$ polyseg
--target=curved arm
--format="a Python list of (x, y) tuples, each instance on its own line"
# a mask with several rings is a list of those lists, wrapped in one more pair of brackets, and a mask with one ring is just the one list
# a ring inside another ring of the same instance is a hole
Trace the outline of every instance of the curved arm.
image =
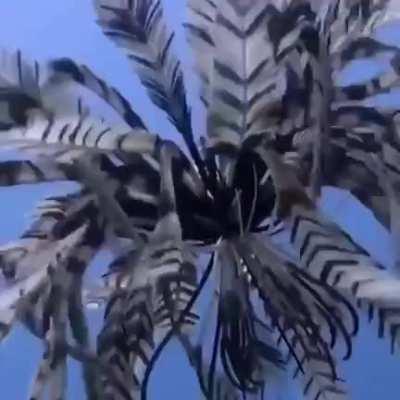
[(74, 180), (74, 175), (71, 170), (70, 166), (58, 164), (45, 160), (12, 160), (0, 162), (0, 186), (13, 186), (27, 184), (31, 184), (47, 182), (71, 180)]

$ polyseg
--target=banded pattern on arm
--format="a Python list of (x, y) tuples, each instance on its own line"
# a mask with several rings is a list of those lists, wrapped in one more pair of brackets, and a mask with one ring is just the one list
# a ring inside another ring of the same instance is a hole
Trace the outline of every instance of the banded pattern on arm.
[(400, 308), (395, 303), (398, 299), (400, 291), (400, 283), (382, 271), (382, 267), (371, 259), (370, 255), (359, 246), (344, 232), (332, 222), (327, 220), (321, 215), (307, 196), (291, 170), (284, 166), (277, 156), (272, 152), (267, 150), (264, 155), (269, 164), (275, 184), (279, 193), (277, 211), (291, 232), (291, 241), (297, 252), (302, 267), (314, 278), (326, 287), (334, 289), (342, 295), (355, 302), (370, 313), (375, 307), (378, 311), (391, 309), (390, 314), (380, 312), (380, 327), (389, 327), (393, 346), (399, 339), (397, 329)]
[(271, 24), (277, 29), (273, 40), (278, 54), (287, 53), (292, 50), (301, 33), (304, 26), (310, 24), (317, 28), (322, 36), (327, 39), (326, 45), (335, 69), (341, 69), (348, 62), (354, 59), (372, 56), (373, 57), (384, 51), (390, 51), (396, 47), (387, 45), (376, 40), (373, 36), (377, 28), (395, 19), (397, 14), (392, 11), (391, 0), (383, 0), (378, 2), (374, 0), (334, 0), (321, 3), (321, 2), (313, 0), (298, 2), (292, 0), (275, 12), (277, 17)]
[[(152, 232), (147, 235), (136, 251), (130, 253), (115, 262), (112, 268), (120, 277), (123, 287), (115, 290), (115, 300), (110, 300), (103, 330), (99, 338), (99, 352), (111, 362), (118, 376), (123, 377), (127, 370), (133, 371), (133, 384), (136, 393), (140, 388), (154, 351), (166, 327), (180, 329), (187, 325), (192, 325), (198, 319), (195, 314), (188, 314), (180, 326), (175, 326), (182, 310), (196, 287), (196, 276), (194, 268), (183, 249), (182, 230), (176, 211), (174, 182), (172, 172), (172, 159), (181, 153), (169, 143), (163, 143), (160, 148), (159, 173), (160, 174), (158, 199), (157, 203), (159, 218)], [(106, 380), (107, 390), (116, 391), (122, 396), (123, 390), (117, 387), (110, 381)], [(125, 361), (120, 361), (125, 352)]]
[(75, 63), (72, 59), (66, 58), (51, 60), (50, 65), (51, 71), (50, 80), (56, 85), (65, 81), (71, 81), (83, 86), (94, 93), (112, 107), (124, 120), (132, 129), (147, 129), (141, 119), (132, 109), (127, 99), (115, 88), (109, 85), (102, 79), (95, 74), (88, 66)]
[(201, 83), (200, 92), (200, 98), (206, 108), (209, 106), (215, 55), (215, 45), (213, 32), (215, 27), (215, 22), (218, 10), (217, 3), (211, 0), (189, 0), (187, 3), (187, 9), (188, 13), (187, 20), (185, 24), (187, 39), (193, 51), (195, 59), (195, 68)]
[[(154, 296), (154, 288), (149, 279), (148, 283), (142, 276), (140, 283), (132, 285), (129, 287), (124, 308), (124, 319), (123, 326), (126, 333), (126, 342), (127, 348), (130, 352), (130, 366), (134, 383), (134, 388), (136, 393), (140, 393), (145, 373), (148, 368), (156, 346), (160, 340), (160, 331), (156, 326), (156, 318), (154, 313), (155, 307)], [(150, 271), (141, 269), (138, 265), (133, 265), (136, 269), (140, 271), (144, 277), (149, 278)]]
[[(386, 23), (393, 21), (395, 17), (390, 0), (337, 0), (332, 3), (329, 12), (325, 29), (329, 35), (330, 41), (330, 52), (334, 61), (340, 61), (342, 67), (344, 62), (367, 55), (369, 57), (375, 57), (386, 47), (375, 40), (374, 35), (377, 29)], [(364, 44), (369, 43), (367, 52)], [(391, 48), (387, 45), (386, 50)], [(357, 51), (352, 54), (355, 49)]]
[(337, 376), (337, 365), (331, 349), (339, 347), (339, 342), (345, 346), (345, 359), (350, 357), (352, 348), (351, 337), (356, 333), (358, 326), (357, 316), (351, 305), (335, 291), (325, 287), (316, 280), (298, 270), (298, 267), (282, 259), (263, 243), (254, 238), (247, 238), (238, 243), (239, 254), (243, 259), (264, 303), (264, 308), (271, 321), (278, 344), (287, 351), (287, 362), (291, 359), (295, 359), (297, 363), (295, 377), (300, 376), (304, 383), (304, 395), (311, 399), (319, 398), (330, 399), (347, 399), (347, 390)]
[(307, 210), (300, 206), (294, 206), (292, 210), (291, 223), (291, 238), (292, 242), (299, 253), (302, 265), (310, 274), (325, 284), (334, 288), (350, 298), (357, 300), (359, 306), (364, 308), (370, 313), (376, 308), (379, 325), (379, 335), (383, 336), (386, 328), (389, 332), (393, 350), (399, 342), (399, 334), (398, 330), (400, 318), (400, 308), (398, 304), (400, 289), (400, 283), (383, 272), (381, 266), (372, 260), (368, 253), (355, 244), (352, 239), (336, 226), (326, 220), (314, 210)]
[[(324, 171), (329, 161), (326, 160), (330, 153), (330, 143), (336, 140), (336, 131), (343, 128), (337, 119), (339, 114), (350, 104), (356, 104), (362, 109), (362, 104), (374, 95), (387, 91), (391, 87), (398, 85), (398, 67), (399, 49), (394, 46), (385, 45), (373, 37), (375, 29), (392, 18), (389, 2), (357, 1), (339, 0), (325, 3), (311, 2), (298, 3), (292, 2), (276, 15), (280, 18), (271, 19), (269, 29), (276, 28), (279, 23), (286, 21), (286, 28), (276, 29), (275, 45), (278, 49), (277, 56), (279, 62), (287, 61), (290, 65), (290, 81), (293, 88), (287, 92), (283, 110), (284, 114), (283, 124), (278, 135), (293, 135), (292, 143), (302, 158), (311, 158), (314, 166), (310, 184), (316, 180), (315, 175), (318, 172), (322, 184)], [(335, 81), (337, 74), (350, 62), (360, 57), (372, 58), (385, 53), (391, 55), (390, 70), (371, 80), (344, 87), (339, 86)], [(329, 99), (326, 108), (330, 123), (325, 126), (330, 135), (325, 135), (325, 144), (317, 151), (315, 144), (315, 125), (313, 125), (312, 111), (318, 109), (317, 105), (323, 104), (314, 97), (330, 78), (332, 88), (326, 93), (320, 93), (323, 100)], [(346, 134), (354, 138), (345, 145), (353, 147), (357, 140), (357, 136), (363, 137), (364, 126), (353, 126), (351, 133), (348, 127)], [(321, 77), (318, 70), (324, 56), (331, 71)], [(300, 86), (308, 81), (315, 88), (313, 98), (309, 98), (310, 88)], [(381, 137), (376, 140), (378, 147), (382, 141)], [(299, 108), (296, 103), (302, 99), (304, 99)], [(308, 162), (306, 168), (311, 169)], [(305, 175), (310, 174), (304, 169)]]
[(390, 224), (390, 214), (388, 206), (388, 200), (381, 185), (378, 180), (376, 172), (371, 170), (370, 166), (359, 160), (353, 158), (344, 147), (335, 146), (331, 146), (330, 150), (326, 155), (324, 162), (324, 184), (328, 186), (332, 186), (349, 191), (352, 195), (371, 211), (376, 219), (384, 226), (389, 228)]
[(7, 244), (0, 249), (2, 270), (5, 279), (11, 281), (20, 280), (29, 276), (32, 271), (30, 265), (34, 265), (33, 260), (29, 265), (29, 257), (36, 254), (45, 253), (55, 239), (52, 233), (56, 226), (65, 216), (66, 209), (71, 203), (71, 197), (66, 197), (61, 199), (48, 199), (40, 203), (37, 208), (36, 219), (24, 233), (18, 241)]
[(369, 97), (375, 96), (381, 94), (390, 92), (400, 85), (400, 49), (397, 50), (394, 56), (390, 61), (389, 70), (369, 80), (363, 82), (341, 87), (335, 87), (334, 100), (335, 102), (360, 101), (365, 101)]
[[(0, 311), (0, 337), (3, 338), (9, 331), (17, 318), (21, 318), (23, 322), (27, 323), (29, 329), (36, 334), (41, 335), (45, 325), (41, 323), (42, 318), (31, 320), (32, 315), (37, 315), (43, 308), (43, 303), (37, 301), (37, 295), (45, 294), (46, 291), (37, 292), (46, 282), (51, 272), (47, 267), (49, 262), (54, 259), (57, 255), (70, 255), (77, 247), (83, 239), (87, 229), (87, 224), (82, 224), (77, 228), (63, 238), (55, 242), (48, 251), (42, 251), (34, 255), (31, 255), (27, 261), (30, 267), (37, 266), (31, 271), (21, 270), (20, 279), (15, 280), (15, 273), (11, 278), (8, 274), (8, 281), (7, 285), (0, 293), (1, 306)], [(31, 309), (39, 304), (39, 309), (33, 310)], [(22, 261), (20, 256), (18, 262)]]
[(141, 153), (153, 152), (157, 137), (142, 129), (130, 130), (123, 126), (111, 126), (86, 114), (78, 115), (63, 115), (51, 114), (48, 116), (40, 111), (31, 111), (25, 126), (16, 126), (4, 131), (0, 132), (0, 143), (6, 145), (25, 146), (28, 144), (35, 144), (39, 145), (43, 143), (60, 147), (92, 149), (97, 150), (112, 151), (130, 153), (136, 152)]
[(143, 255), (139, 252), (132, 252), (113, 263), (112, 268), (120, 277), (121, 286), (117, 287), (107, 306), (105, 316), (105, 322), (98, 339), (98, 349), (99, 355), (114, 368), (114, 377), (113, 381), (108, 377), (104, 376), (104, 382), (106, 393), (121, 398), (128, 399), (128, 382), (123, 380), (129, 374), (129, 382), (134, 392), (133, 396), (139, 393), (145, 373), (148, 367), (156, 345), (160, 341), (161, 335), (160, 324), (163, 320), (155, 315), (156, 300), (157, 296), (155, 292), (157, 288), (154, 275), (151, 271), (147, 253), (151, 252), (152, 246), (146, 245)]
[[(10, 295), (10, 301), (23, 303), (23, 312), (19, 310), (19, 317), (34, 334), (39, 335), (43, 328), (42, 317), (44, 304), (42, 295), (45, 295), (45, 289), (34, 294), (37, 286), (42, 287), (46, 282), (43, 271), (49, 259), (54, 256), (61, 246), (68, 244), (69, 238), (74, 238), (75, 232), (82, 231), (72, 253), (65, 257), (67, 271), (75, 274), (83, 273), (89, 262), (91, 257), (101, 244), (103, 240), (102, 226), (98, 219), (97, 210), (89, 198), (77, 193), (58, 198), (49, 198), (38, 207), (39, 216), (17, 242), (10, 243), (2, 248), (0, 252), (1, 256), (2, 271), (6, 287), (0, 296), (4, 296), (4, 304), (8, 304), (6, 299)], [(32, 295), (31, 299), (21, 299), (17, 293), (19, 289), (28, 296)], [(29, 290), (24, 288), (31, 280), (35, 283)], [(40, 280), (35, 279), (40, 276)]]
[(133, 384), (132, 374), (130, 368), (130, 352), (127, 346), (126, 337), (123, 326), (124, 314), (124, 302), (127, 292), (118, 286), (115, 290), (106, 307), (103, 325), (101, 330), (97, 337), (97, 353), (101, 361), (109, 365), (110, 372), (100, 374), (101, 388), (101, 392), (106, 400), (133, 400), (131, 393), (131, 388)]
[(166, 112), (172, 122), (184, 137), (192, 135), (189, 109), (186, 101), (182, 70), (179, 62), (172, 51), (174, 33), (170, 32), (164, 21), (161, 1), (157, 0), (96, 0), (98, 22), (107, 36), (126, 52), (128, 58), (132, 63), (142, 83), (146, 88), (153, 103)]
[[(178, 270), (173, 274), (171, 270), (167, 274), (167, 264), (163, 263), (159, 268), (162, 275), (157, 280), (155, 294), (156, 292), (155, 307), (155, 322), (163, 328), (175, 329), (182, 313), (197, 289), (197, 273), (195, 264), (195, 260), (189, 249), (182, 249), (182, 260)], [(179, 330), (186, 331), (198, 321), (199, 317), (193, 310), (187, 314), (179, 327)], [(169, 251), (169, 256), (172, 256), (172, 252)]]
[(171, 327), (175, 329), (181, 329), (188, 325), (194, 325), (199, 316), (192, 312), (186, 315), (180, 326), (176, 326), (183, 310), (196, 290), (197, 282), (197, 275), (193, 257), (190, 253), (190, 247), (184, 244), (181, 224), (177, 213), (176, 202), (176, 193), (173, 170), (174, 159), (179, 159), (180, 152), (173, 144), (166, 142), (160, 149), (160, 173), (161, 177), (159, 199), (159, 220), (149, 239), (149, 243), (146, 248), (144, 256), (149, 269), (149, 277), (154, 286), (154, 292), (156, 305), (155, 314), (155, 321), (157, 325), (164, 327)]
[(104, 315), (104, 322), (101, 330), (97, 338), (97, 352), (101, 360), (110, 367), (110, 371), (105, 371), (101, 376), (103, 392), (107, 399), (135, 399), (140, 390), (143, 375), (154, 349), (154, 300), (153, 289), (150, 283), (148, 270), (142, 259), (143, 246), (139, 246), (136, 250), (132, 250), (116, 259), (109, 266), (109, 272), (108, 276), (109, 288), (112, 292), (108, 299)]
[(0, 64), (1, 68), (0, 79), (0, 103), (1, 107), (0, 116), (0, 130), (8, 130), (14, 127), (25, 126), (32, 112), (40, 110), (44, 115), (48, 116), (52, 114), (67, 114), (75, 111), (76, 97), (65, 85), (56, 85), (52, 78), (53, 72), (48, 65), (44, 66), (35, 61), (31, 61), (24, 56), (20, 50), (13, 52), (2, 50), (0, 57)]
[(44, 160), (12, 160), (0, 162), (0, 186), (11, 186), (46, 182), (57, 181), (72, 180), (74, 177), (67, 165), (60, 165)]
[[(245, 277), (241, 272), (242, 265), (235, 249), (230, 243), (223, 242), (218, 252), (218, 263), (220, 279), (218, 290), (219, 298), (216, 333), (214, 341), (214, 349), (217, 349), (215, 354), (219, 351), (222, 365), (225, 373), (233, 386), (242, 391), (248, 391), (255, 394), (261, 394), (269, 378), (268, 373), (273, 369), (282, 367), (282, 361), (280, 352), (274, 346), (269, 335), (261, 331), (251, 302), (248, 283)], [(209, 392), (213, 391), (213, 383), (209, 377)], [(216, 364), (211, 363), (210, 369), (216, 369)]]
[(378, 61), (388, 53), (395, 55), (400, 49), (396, 46), (386, 44), (371, 36), (361, 36), (353, 40), (344, 47), (339, 52), (333, 52), (331, 56), (333, 68), (338, 71), (343, 70), (350, 62), (362, 59), (369, 59)]
[(225, 0), (218, 3), (216, 18), (213, 31), (214, 51), (214, 57), (212, 75), (212, 90), (210, 94), (208, 113), (208, 129), (209, 141), (208, 146), (217, 152), (236, 153), (244, 142), (249, 141), (250, 145), (253, 137), (265, 132), (268, 128), (268, 114), (283, 94), (285, 87), (285, 81), (273, 59), (272, 47), (268, 39), (266, 24), (269, 14), (269, 5), (263, 1), (241, 2), (234, 0)]
[(28, 110), (42, 107), (40, 92), (40, 87), (42, 79), (38, 62), (31, 62), (25, 59), (20, 50), (13, 52), (9, 52), (2, 50), (0, 54), (0, 110), (0, 130), (7, 129), (16, 124), (24, 124), (27, 118), (26, 114)]
[[(335, 125), (333, 129), (333, 141), (329, 150), (325, 155), (324, 166), (324, 180), (326, 184), (350, 190), (352, 194), (374, 213), (375, 217), (385, 226), (389, 229), (391, 224), (396, 218), (396, 211), (390, 209), (390, 205), (396, 198), (395, 182), (399, 180), (399, 172), (397, 166), (400, 159), (398, 133), (396, 115), (389, 111), (382, 111), (361, 105), (355, 106), (340, 107), (333, 115)], [(330, 164), (340, 165), (340, 168), (329, 168)]]
[[(135, 129), (108, 126), (101, 120), (90, 117), (87, 112), (82, 112), (80, 101), (76, 111), (74, 99), (72, 108), (70, 103), (72, 99), (70, 94), (66, 94), (54, 104), (47, 96), (56, 90), (64, 95), (63, 89), (54, 84), (48, 69), (39, 68), (38, 63), (30, 64), (24, 59), (20, 51), (14, 53), (4, 52), (1, 57), (2, 70), (0, 76), (0, 100), (3, 104), (1, 108), (0, 119), (0, 142), (4, 148), (27, 150), (37, 148), (36, 152), (40, 155), (51, 152), (43, 144), (58, 145), (64, 149), (78, 146), (84, 148), (96, 148), (111, 151), (123, 151), (128, 153), (134, 151), (150, 151), (157, 139), (144, 130), (139, 120)], [(126, 101), (111, 89), (103, 88), (102, 95), (112, 97), (115, 107), (129, 107)], [(88, 72), (86, 79), (95, 78)], [(133, 121), (134, 115), (128, 118)], [(101, 79), (97, 83), (101, 86)]]
[[(19, 319), (32, 330), (32, 323), (36, 323), (38, 330), (33, 333), (43, 340), (45, 349), (31, 392), (31, 399), (42, 399), (47, 387), (50, 398), (60, 399), (64, 398), (66, 389), (67, 363), (67, 357), (70, 353), (71, 346), (67, 337), (68, 321), (71, 328), (72, 334), (79, 344), (79, 348), (85, 348), (85, 339), (87, 342), (87, 326), (81, 322), (84, 314), (82, 304), (76, 301), (76, 296), (81, 289), (81, 285), (76, 285), (78, 276), (81, 278), (93, 255), (98, 250), (93, 247), (88, 248), (87, 244), (90, 228), (85, 233), (86, 238), (68, 255), (57, 254), (54, 262), (48, 268), (48, 279), (46, 283), (45, 290), (41, 289), (37, 294), (31, 294), (27, 300), (30, 307), (24, 307)], [(84, 367), (84, 378), (87, 390), (87, 395), (92, 398), (99, 395), (93, 362), (88, 364), (83, 359)], [(38, 307), (38, 302), (43, 302), (42, 307)]]

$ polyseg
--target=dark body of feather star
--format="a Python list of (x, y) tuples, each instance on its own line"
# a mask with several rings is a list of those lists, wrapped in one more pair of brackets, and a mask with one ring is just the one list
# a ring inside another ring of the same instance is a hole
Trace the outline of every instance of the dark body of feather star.
[[(240, 200), (243, 226), (250, 226), (250, 231), (258, 230), (261, 222), (270, 215), (275, 203), (275, 192), (272, 182), (268, 179), (262, 185), (258, 179), (256, 188), (254, 177), (263, 177), (267, 169), (263, 161), (254, 153), (250, 151), (243, 151), (236, 164), (233, 180), (230, 186), (226, 185), (214, 163), (210, 163), (207, 167), (207, 182), (203, 182), (210, 196), (199, 197), (190, 190), (184, 183), (182, 177), (183, 172), (189, 168), (190, 162), (181, 152), (181, 157), (173, 160), (174, 192), (175, 190), (177, 212), (182, 226), (183, 240), (199, 241), (205, 244), (215, 243), (221, 237), (228, 238), (240, 234), (240, 224), (235, 199), (240, 192)], [(158, 173), (153, 173), (146, 167), (145, 162), (139, 154), (129, 165), (115, 167), (106, 156), (103, 160), (102, 169), (123, 184), (131, 179), (133, 175), (138, 175), (145, 171), (146, 186), (152, 192), (156, 193), (160, 186), (160, 178)], [(140, 216), (149, 221), (157, 221), (160, 211), (159, 207), (130, 197), (122, 185), (116, 195), (116, 199), (128, 216)], [(138, 226), (147, 230), (153, 229), (155, 226)], [(251, 207), (255, 200), (254, 212)], [(252, 222), (248, 222), (251, 216)]]

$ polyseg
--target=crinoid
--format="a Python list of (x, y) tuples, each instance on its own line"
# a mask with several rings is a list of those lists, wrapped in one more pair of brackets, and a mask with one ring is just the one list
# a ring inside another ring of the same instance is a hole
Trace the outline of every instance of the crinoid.
[[(378, 320), (379, 334), (389, 336), (392, 352), (397, 349), (400, 336), (400, 282), (388, 272), (342, 228), (325, 216), (318, 204), (323, 185), (347, 190), (366, 207), (396, 240), (400, 240), (400, 135), (397, 110), (372, 106), (368, 99), (396, 88), (400, 81), (400, 49), (381, 42), (374, 35), (376, 28), (395, 17), (388, 0), (187, 0), (186, 33), (193, 52), (207, 121), (204, 137), (192, 124), (181, 65), (173, 52), (174, 35), (165, 24), (161, 0), (95, 0), (98, 26), (125, 54), (155, 106), (164, 112), (187, 146), (182, 149), (173, 141), (150, 132), (122, 94), (87, 67), (67, 58), (53, 60), (45, 66), (27, 61), (20, 51), (2, 54), (0, 74), (0, 144), (26, 155), (26, 160), (0, 162), (0, 183), (5, 186), (55, 181), (76, 181), (80, 186), (76, 192), (48, 198), (38, 206), (36, 220), (19, 240), (1, 249), (0, 331), (4, 337), (18, 321), (43, 341), (45, 350), (32, 389), (31, 399), (42, 399), (48, 387), (52, 399), (65, 399), (66, 360), (71, 357), (82, 363), (87, 399), (145, 399), (149, 378), (158, 358), (172, 336), (179, 342), (196, 374), (205, 399), (261, 398), (275, 370), (293, 370), (301, 382), (305, 399), (336, 400), (347, 398), (346, 386), (339, 369), (339, 358), (349, 359), (362, 313)], [(367, 81), (346, 86), (338, 84), (337, 75), (354, 60), (386, 56), (390, 67), (381, 75)], [(79, 100), (71, 110), (71, 92), (64, 87), (84, 88), (107, 103), (121, 119), (118, 126), (99, 118)], [(103, 248), (111, 248), (115, 257), (103, 279), (103, 287), (86, 288), (83, 278), (93, 257)], [(84, 305), (95, 302), (105, 304), (103, 326), (97, 334), (97, 351), (92, 351)], [(206, 310), (195, 309), (197, 299), (205, 291), (210, 299)], [(283, 233), (289, 238), (285, 243), (276, 238)]]

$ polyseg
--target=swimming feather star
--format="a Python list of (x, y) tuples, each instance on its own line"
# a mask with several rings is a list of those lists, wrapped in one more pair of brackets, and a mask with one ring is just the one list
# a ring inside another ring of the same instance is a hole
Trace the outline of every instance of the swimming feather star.
[[(304, 399), (342, 400), (349, 396), (338, 359), (350, 359), (361, 314), (378, 320), (380, 336), (388, 335), (392, 352), (398, 349), (400, 334), (400, 281), (383, 267), (342, 228), (329, 219), (317, 205), (324, 185), (346, 190), (367, 207), (396, 240), (400, 240), (400, 111), (368, 105), (369, 99), (398, 87), (400, 80), (400, 49), (377, 40), (375, 30), (397, 18), (394, 2), (386, 0), (187, 0), (186, 30), (206, 116), (205, 135), (193, 128), (180, 61), (173, 54), (174, 37), (163, 17), (161, 0), (94, 0), (98, 25), (109, 39), (123, 51), (154, 105), (163, 111), (185, 143), (185, 148), (150, 131), (122, 94), (87, 67), (67, 58), (51, 60), (46, 66), (26, 59), (19, 50), (0, 54), (0, 145), (27, 155), (25, 160), (0, 162), (0, 184), (6, 186), (75, 180), (80, 189), (66, 195), (49, 197), (37, 206), (35, 221), (18, 241), (1, 247), (0, 334), (4, 338), (18, 321), (43, 342), (44, 350), (29, 399), (42, 399), (48, 389), (52, 399), (65, 399), (67, 358), (71, 357), (82, 364), (87, 399), (123, 400), (146, 399), (149, 378), (159, 356), (172, 337), (179, 342), (194, 370), (204, 399), (260, 398), (277, 371), (292, 370), (302, 385)], [(375, 60), (389, 55), (388, 69), (372, 79), (348, 86), (338, 83), (338, 74), (353, 61), (364, 58)], [(93, 257), (103, 248), (111, 249), (115, 257), (98, 288), (88, 287), (83, 279)], [(65, 87), (83, 88), (106, 103), (119, 116), (119, 125), (98, 117)], [(86, 305), (105, 305), (103, 325), (98, 333), (96, 350), (91, 350)], [(201, 314), (195, 304), (203, 292), (210, 300)], [(282, 232), (289, 238), (286, 244), (277, 239)]]

